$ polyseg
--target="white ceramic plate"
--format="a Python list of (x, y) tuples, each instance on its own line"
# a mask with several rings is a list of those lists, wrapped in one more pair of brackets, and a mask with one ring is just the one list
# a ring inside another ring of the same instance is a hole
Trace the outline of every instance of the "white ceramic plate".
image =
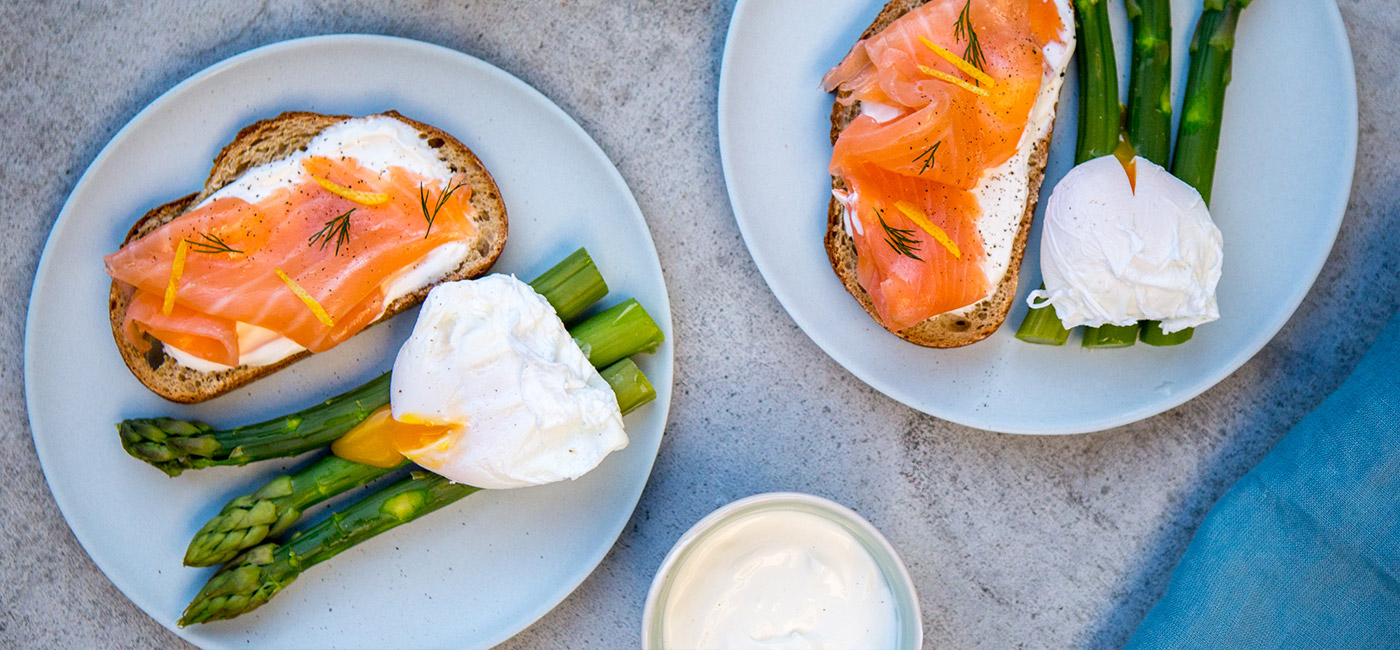
[[(1150, 417), (1193, 398), (1237, 369), (1275, 335), (1300, 303), (1322, 267), (1338, 231), (1350, 189), (1357, 142), (1357, 102), (1352, 58), (1339, 12), (1332, 2), (1256, 2), (1244, 12), (1238, 31), (1212, 207), (1225, 239), (1225, 270), (1218, 292), (1222, 319), (1198, 329), (1191, 343), (1163, 349), (1140, 344), (1128, 349), (1088, 351), (1080, 348), (1077, 334), (1065, 348), (1024, 344), (1012, 336), (1026, 311), (1023, 298), (1039, 283), (1039, 212), (1021, 272), (1019, 299), (1002, 328), (986, 341), (956, 350), (926, 350), (890, 335), (867, 316), (832, 273), (822, 243), (829, 197), (830, 113), (833, 98), (818, 87), (822, 73), (837, 64), (883, 6), (883, 0), (740, 0), (734, 11), (723, 59), (718, 106), (720, 149), (732, 207), (748, 248), (772, 290), (799, 326), (835, 360), (872, 387), (918, 410), (972, 427), (1008, 433), (1063, 434), (1101, 430)], [(1072, 165), (1077, 109), (1075, 76), (1072, 71), (1063, 90), (1043, 196)], [(1189, 44), (1201, 3), (1175, 2), (1173, 19), (1176, 102), (1179, 111)], [(1126, 79), (1129, 28), (1121, 2), (1111, 5), (1120, 74)]]
[[(202, 648), (488, 647), (510, 637), (554, 607), (597, 566), (628, 520), (650, 472), (666, 419), (672, 380), (669, 304), (653, 242), (630, 191), (605, 155), (581, 128), (547, 98), (504, 71), (462, 53), (414, 41), (374, 36), (327, 36), (286, 42), (258, 49), (213, 66), (175, 87), (135, 117), (102, 151), (77, 185), (58, 219), (39, 265), (28, 314), (25, 365), (28, 408), (37, 452), (57, 503), (80, 542), (113, 583), (153, 618)], [(231, 621), (175, 629), (175, 620), (213, 570), (182, 568), (183, 549), (196, 529), (226, 501), (303, 460), (196, 471), (172, 479), (124, 454), (113, 426), (121, 418), (165, 414), (230, 425), (270, 418), (336, 394), (387, 370), (398, 346), (412, 328), (414, 314), (403, 315), (334, 349), (216, 400), (192, 407), (175, 406), (147, 392), (126, 370), (112, 342), (105, 306), (108, 285), (100, 257), (116, 248), (130, 224), (148, 209), (201, 187), (213, 155), (244, 125), (289, 109), (365, 115), (391, 108), (455, 134), (477, 153), (499, 182), (512, 222), (507, 246), (495, 269), (532, 277), (579, 246), (587, 246), (613, 290), (606, 303), (637, 297), (665, 330), (669, 341), (655, 354), (636, 358), (658, 390), (658, 400), (626, 419), (632, 445), (577, 482), (477, 495), (377, 538), (310, 570), (260, 610)]]

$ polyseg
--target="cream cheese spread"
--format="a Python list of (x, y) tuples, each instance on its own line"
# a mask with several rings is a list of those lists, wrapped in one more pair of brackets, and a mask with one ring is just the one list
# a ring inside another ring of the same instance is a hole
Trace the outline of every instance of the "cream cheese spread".
[(1015, 154), (1003, 163), (984, 172), (977, 186), (971, 190), (982, 212), (976, 224), (985, 254), (981, 262), (982, 269), (988, 282), (989, 296), (949, 313), (970, 314), (995, 293), (995, 289), (1009, 270), (1016, 238), (1020, 230), (1020, 223), (1030, 201), (1031, 157), (1040, 141), (1049, 135), (1054, 124), (1055, 110), (1063, 83), (1076, 43), (1072, 20), (1073, 14), (1066, 0), (1057, 0), (1060, 15), (1064, 20), (1060, 36), (1064, 43), (1049, 42), (1044, 49), (1045, 67), (1040, 88), (1031, 110)]

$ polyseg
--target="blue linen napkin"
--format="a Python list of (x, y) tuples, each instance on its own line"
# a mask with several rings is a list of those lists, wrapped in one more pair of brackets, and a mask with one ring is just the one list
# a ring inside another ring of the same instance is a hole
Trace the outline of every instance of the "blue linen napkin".
[(1211, 510), (1177, 566), (1163, 599), (1150, 611), (1127, 644), (1127, 650), (1219, 648), (1278, 649), (1400, 649), (1400, 319), (1395, 318), (1340, 389), (1298, 424), (1257, 467), (1236, 483)]

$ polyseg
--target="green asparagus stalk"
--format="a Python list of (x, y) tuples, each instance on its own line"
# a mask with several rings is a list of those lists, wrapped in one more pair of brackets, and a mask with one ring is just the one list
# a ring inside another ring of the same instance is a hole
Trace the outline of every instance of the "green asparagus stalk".
[(1128, 139), (1137, 155), (1164, 167), (1169, 166), (1172, 120), (1171, 86), (1172, 54), (1171, 45), (1171, 12), (1169, 0), (1127, 0), (1128, 13), (1132, 21), (1133, 37), (1129, 98), (1126, 115)]
[(1187, 80), (1184, 109), (1171, 170), (1174, 175), (1196, 189), (1208, 204), (1211, 199), (1226, 89), (1229, 83), (1236, 29), (1241, 11), (1250, 4), (1250, 0), (1205, 0), (1205, 10), (1197, 25), (1190, 50), (1192, 56)]
[[(1169, 0), (1127, 0), (1128, 13), (1132, 21), (1132, 46), (1131, 77), (1126, 115), (1127, 129), (1126, 136), (1133, 153), (1165, 167), (1170, 155), (1171, 117), (1171, 14)], [(1137, 324), (1123, 326), (1111, 325), (1085, 329), (1083, 343), (1085, 348), (1115, 348), (1132, 346), (1136, 341), (1141, 327)]]
[[(252, 548), (216, 572), (188, 606), (179, 622), (181, 626), (236, 617), (265, 603), (307, 569), (381, 533), (455, 502), (479, 490), (475, 487), (451, 482), (436, 474), (420, 471), (390, 485), (339, 511), (283, 544), (269, 543)], [(602, 371), (602, 375), (614, 389), (623, 412), (627, 413), (655, 398), (655, 390), (631, 359), (624, 359)]]
[(664, 339), (664, 335), (654, 321), (636, 299), (631, 299), (599, 313), (573, 328), (570, 333), (594, 367), (603, 368), (639, 352), (653, 353)]
[(1084, 348), (1097, 349), (1130, 347), (1136, 342), (1140, 327), (1138, 323), (1127, 325), (1119, 325), (1107, 324), (1096, 327), (1085, 327), (1082, 343)]
[(278, 476), (251, 494), (236, 497), (198, 531), (188, 546), (183, 563), (192, 567), (213, 566), (227, 562), (246, 549), (278, 536), (298, 520), (306, 509), (355, 487), (367, 484), (407, 464), (408, 460), (396, 467), (383, 468), (343, 459), (334, 455), (327, 455), (297, 472)]
[[(1173, 175), (1197, 189), (1206, 203), (1210, 204), (1222, 121), (1225, 95), (1230, 79), (1235, 33), (1240, 14), (1251, 0), (1205, 0), (1204, 11), (1200, 18), (1193, 36), (1183, 112), (1171, 169)], [(1150, 322), (1142, 331), (1142, 341), (1157, 346), (1177, 345), (1192, 339), (1194, 330), (1190, 328), (1167, 334), (1163, 332), (1159, 322)]]
[[(1123, 326), (1108, 324), (1096, 327), (1084, 327), (1082, 341), (1083, 347), (1092, 349), (1129, 347), (1136, 342), (1139, 326), (1135, 323)], [(1114, 123), (1114, 150), (1118, 145), (1118, 134), (1121, 129), (1122, 108), (1117, 100), (1116, 67), (1112, 70), (1114, 77), (1113, 94), (1102, 98), (1102, 104), (1095, 104), (1096, 110), (1104, 112), (1101, 118)], [(1106, 14), (1106, 2), (1100, 2), (1098, 11), (1101, 15), (1094, 21), (1101, 26), (1101, 33), (1094, 37), (1094, 47), (1106, 51), (1106, 58), (1113, 59), (1113, 50), (1112, 39)], [(1089, 159), (1111, 154), (1112, 150), (1106, 153), (1101, 149), (1107, 140), (1094, 144), (1091, 150), (1078, 152), (1090, 157), (1075, 161), (1079, 163)], [(1138, 83), (1138, 77), (1133, 77), (1133, 84)], [(1134, 68), (1137, 62), (1133, 60)]]
[(559, 318), (566, 323), (571, 323), (587, 309), (608, 294), (608, 288), (600, 272), (586, 249), (580, 248), (530, 282), (531, 287), (553, 306)]
[[(1170, 163), (1172, 105), (1171, 100), (1171, 15), (1169, 0), (1127, 0), (1128, 11), (1133, 24), (1133, 66), (1127, 111), (1128, 137), (1137, 155), (1166, 168)], [(1160, 324), (1155, 321), (1144, 321), (1140, 328), (1144, 342), (1149, 342), (1149, 333), (1154, 327), (1160, 332)]]
[(284, 544), (268, 543), (250, 549), (214, 574), (187, 608), (179, 622), (180, 626), (231, 618), (261, 606), (306, 569), (326, 560), (364, 540), (452, 503), (479, 490), (471, 486), (453, 483), (438, 475), (426, 472), (416, 473), (391, 485), (340, 511)]
[[(295, 473), (279, 476), (249, 495), (236, 497), (198, 531), (187, 549), (184, 562), (187, 566), (210, 566), (227, 562), (240, 552), (282, 532), (299, 518), (304, 510), (327, 499), (392, 472), (395, 468), (381, 468), (341, 459), (332, 455), (323, 458)], [(610, 369), (615, 391), (632, 390), (647, 384), (635, 365), (631, 365), (634, 376), (625, 376), (629, 365), (618, 362), (634, 354), (654, 351), (662, 339), (662, 332), (636, 300), (629, 300), (576, 325), (571, 333), (595, 367)], [(371, 411), (389, 402), (387, 373), (374, 381), (384, 384), (382, 392), (376, 394), (377, 404), (364, 403)], [(638, 401), (638, 396), (619, 394), (619, 403)]]
[(629, 358), (625, 358), (600, 371), (602, 378), (609, 383), (617, 398), (620, 412), (626, 415), (655, 399), (656, 395), (655, 389), (640, 368)]
[[(1080, 51), (1078, 55), (1079, 93), (1078, 137), (1075, 164), (1113, 153), (1118, 143), (1122, 110), (1118, 98), (1118, 80), (1106, 0), (1074, 0), (1076, 26)], [(1031, 344), (1062, 345), (1068, 340), (1069, 330), (1064, 328), (1052, 305), (1031, 309), (1017, 331), (1016, 337)]]
[(1107, 9), (1108, 0), (1074, 0), (1076, 8), (1076, 24), (1082, 49), (1079, 55), (1080, 89), (1079, 128), (1075, 160), (1076, 164), (1104, 156), (1113, 154), (1118, 145), (1121, 124), (1122, 108), (1118, 98), (1118, 78), (1110, 25)]
[(173, 477), (185, 470), (220, 465), (242, 465), (252, 461), (296, 455), (329, 444), (365, 419), (375, 409), (389, 401), (389, 377), (387, 373), (357, 388), (312, 407), (284, 417), (226, 430), (216, 430), (202, 422), (163, 418), (126, 419), (117, 426), (124, 447), (129, 454), (154, 466)]
[[(388, 401), (388, 374), (350, 392), (291, 415), (228, 430), (217, 430), (205, 423), (167, 418), (124, 419), (117, 427), (124, 447), (129, 454), (175, 476), (185, 470), (220, 465), (241, 465), (258, 460), (296, 455), (329, 444), (367, 417), (374, 409)], [(530, 283), (567, 323), (607, 293), (607, 287), (586, 251), (580, 249)]]

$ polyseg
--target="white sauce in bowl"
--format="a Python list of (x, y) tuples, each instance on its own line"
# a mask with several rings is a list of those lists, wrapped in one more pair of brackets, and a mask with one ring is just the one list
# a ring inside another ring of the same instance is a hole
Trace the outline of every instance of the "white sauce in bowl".
[(760, 510), (730, 521), (704, 536), (677, 567), (662, 613), (662, 641), (665, 648), (777, 648), (786, 649), (893, 648), (898, 645), (899, 625), (896, 603), (889, 584), (873, 556), (848, 529), (828, 518), (800, 510)]

